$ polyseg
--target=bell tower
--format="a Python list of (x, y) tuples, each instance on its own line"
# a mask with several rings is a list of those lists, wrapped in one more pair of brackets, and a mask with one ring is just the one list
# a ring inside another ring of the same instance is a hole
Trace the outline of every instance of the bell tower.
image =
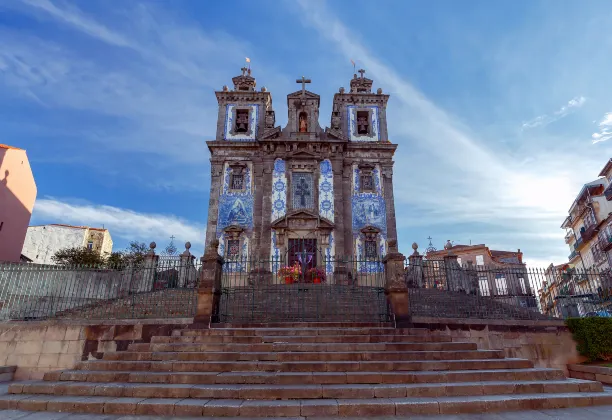
[(389, 95), (383, 94), (382, 89), (378, 89), (376, 93), (372, 93), (373, 81), (364, 76), (365, 70), (361, 69), (357, 72), (361, 75), (355, 74), (350, 82), (350, 90), (347, 94), (344, 88), (340, 88), (339, 93), (334, 94), (333, 109), (331, 120), (331, 129), (352, 142), (388, 142), (386, 115), (386, 108)]

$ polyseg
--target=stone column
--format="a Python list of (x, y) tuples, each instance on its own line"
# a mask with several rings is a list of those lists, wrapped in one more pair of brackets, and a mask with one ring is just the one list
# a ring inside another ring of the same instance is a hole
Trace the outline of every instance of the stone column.
[(463, 281), (462, 270), (457, 260), (458, 256), (453, 254), (451, 250), (452, 245), (448, 241), (444, 248), (448, 251), (448, 254), (443, 257), (444, 263), (445, 274), (446, 282), (446, 289), (450, 291), (460, 291), (463, 287)]
[(257, 256), (258, 252), (253, 251), (260, 249), (260, 243), (262, 235), (263, 218), (265, 217), (262, 210), (262, 202), (265, 198), (263, 180), (263, 166), (261, 158), (253, 157), (252, 161), (253, 171), (253, 181), (252, 185), (253, 191), (253, 229), (248, 258)]
[(413, 243), (412, 247), (414, 251), (409, 257), (409, 273), (407, 277), (407, 287), (412, 288), (423, 288), (424, 286), (423, 260), (423, 256), (419, 254), (418, 249), (418, 245), (415, 243)]
[(266, 157), (263, 162), (262, 174), (261, 211), (261, 222), (259, 226), (260, 234), (258, 249), (253, 248), (252, 254), (264, 260), (270, 260), (271, 247), (272, 199), (272, 174), (274, 166), (274, 158)]
[(208, 221), (206, 233), (205, 248), (206, 250), (213, 240), (217, 240), (216, 236), (219, 200), (219, 195), (221, 192), (223, 180), (223, 160), (211, 159), (211, 183), (208, 213)]
[(349, 224), (350, 220), (345, 220), (345, 206), (350, 206), (350, 203), (345, 203), (345, 199), (343, 195), (343, 168), (342, 159), (336, 157), (331, 159), (330, 160), (332, 165), (334, 201), (334, 223), (335, 227), (334, 231), (335, 249), (335, 256), (336, 260), (340, 256), (346, 256), (345, 247), (345, 238), (344, 234), (346, 226)]
[[(342, 197), (344, 205), (342, 220), (344, 230), (337, 233), (340, 235), (344, 235), (344, 256), (351, 257), (354, 255), (354, 246), (352, 226), (352, 175), (353, 177), (352, 166), (353, 162), (350, 160), (345, 160), (343, 164), (342, 183)], [(337, 253), (336, 255), (340, 257), (341, 255)]]
[(395, 321), (397, 327), (405, 327), (411, 325), (411, 316), (408, 290), (405, 279), (404, 270), (404, 262), (405, 258), (403, 254), (397, 252), (397, 243), (389, 241), (389, 251), (383, 260), (385, 268), (385, 294), (393, 314)]
[(390, 245), (393, 240), (397, 245), (397, 234), (393, 187), (393, 165), (392, 161), (390, 165), (381, 165), (381, 169), (383, 179), (384, 195), (386, 211), (387, 233), (387, 242), (389, 245), (389, 249), (391, 249)]
[(218, 240), (214, 239), (206, 249), (204, 255), (201, 259), (201, 268), (197, 291), (197, 302), (196, 313), (194, 319), (194, 323), (210, 326), (210, 324), (218, 314), (219, 302), (221, 291), (221, 282), (223, 259), (217, 251), (219, 245)]
[(150, 242), (150, 249), (145, 256), (144, 259), (143, 271), (142, 276), (134, 276), (131, 289), (133, 293), (147, 292), (153, 290), (159, 257), (155, 254), (156, 242)]
[(185, 242), (185, 250), (180, 256), (180, 262), (178, 280), (178, 287), (184, 288), (186, 287), (190, 288), (195, 286), (196, 274), (194, 264), (195, 256), (191, 255), (189, 250), (191, 246), (190, 242)]

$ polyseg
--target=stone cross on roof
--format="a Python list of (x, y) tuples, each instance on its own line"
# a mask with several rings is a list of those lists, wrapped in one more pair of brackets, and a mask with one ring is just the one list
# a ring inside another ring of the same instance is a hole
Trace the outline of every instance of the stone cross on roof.
[(311, 79), (306, 79), (303, 75), (302, 78), (296, 80), (296, 83), (301, 83), (302, 85), (302, 100), (306, 99), (305, 98), (305, 86), (307, 83), (311, 83)]
[(363, 69), (358, 70), (358, 74), (359, 72), (361, 76), (361, 78), (364, 78), (364, 73), (367, 72)]

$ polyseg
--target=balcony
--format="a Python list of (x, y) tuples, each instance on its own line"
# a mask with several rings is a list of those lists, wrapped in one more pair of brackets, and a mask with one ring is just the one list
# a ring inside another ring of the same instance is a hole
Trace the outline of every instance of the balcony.
[(612, 249), (612, 233), (609, 227), (607, 227), (599, 232), (597, 240), (599, 245), (599, 246), (603, 252), (607, 252), (608, 250)]
[[(598, 231), (597, 226), (598, 225), (594, 223), (590, 225), (585, 230), (581, 230), (580, 234), (581, 238), (585, 243), (589, 241), (595, 236)], [(578, 240), (577, 243), (578, 245)]]
[[(581, 246), (585, 244), (584, 239), (583, 241), (582, 236), (578, 236), (576, 239), (576, 241), (574, 244), (574, 250), (577, 251)], [(571, 261), (571, 258), (570, 259)]]
[[(578, 256), (579, 256), (579, 252), (575, 250), (571, 252), (571, 253), (568, 257), (568, 261), (571, 262), (573, 260)], [(575, 247), (576, 249), (576, 246)]]
[(608, 201), (612, 201), (612, 181), (605, 190), (604, 193), (605, 196)]

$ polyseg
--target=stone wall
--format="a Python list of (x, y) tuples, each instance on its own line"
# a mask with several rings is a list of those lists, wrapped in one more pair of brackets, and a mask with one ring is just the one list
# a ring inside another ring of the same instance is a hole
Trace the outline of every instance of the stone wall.
[(444, 331), (450, 334), (453, 341), (468, 341), (477, 343), (479, 349), (504, 349), (507, 358), (524, 358), (533, 361), (536, 367), (562, 369), (568, 374), (567, 364), (580, 363), (587, 360), (577, 352), (576, 345), (571, 333), (562, 321), (535, 321), (521, 320), (517, 321), (431, 318), (421, 317), (414, 317), (413, 322), (415, 327), (427, 328), (433, 331)]
[(27, 379), (41, 379), (46, 371), (73, 367), (75, 363), (81, 360), (85, 343), (85, 332), (83, 326), (51, 325), (46, 325), (38, 323), (24, 324), (11, 323), (0, 325), (0, 365), (18, 366), (13, 378), (18, 380)]
[(59, 312), (88, 305), (103, 300), (114, 299), (127, 296), (129, 292), (144, 292), (152, 289), (152, 279), (148, 270), (135, 271), (129, 270), (122, 271), (102, 270), (70, 270), (55, 266), (51, 266), (27, 264), (0, 264), (0, 319), (7, 320), (24, 320), (41, 318), (51, 316)]
[(93, 324), (70, 322), (17, 322), (0, 324), (0, 365), (18, 366), (15, 375), (15, 380), (41, 379), (45, 372), (63, 369), (71, 369), (78, 361), (102, 358), (105, 351), (123, 351), (132, 343), (148, 343), (153, 335), (170, 335), (172, 330), (184, 327), (192, 323), (194, 319), (175, 319), (173, 320), (134, 320), (116, 321), (105, 325), (101, 323)]

